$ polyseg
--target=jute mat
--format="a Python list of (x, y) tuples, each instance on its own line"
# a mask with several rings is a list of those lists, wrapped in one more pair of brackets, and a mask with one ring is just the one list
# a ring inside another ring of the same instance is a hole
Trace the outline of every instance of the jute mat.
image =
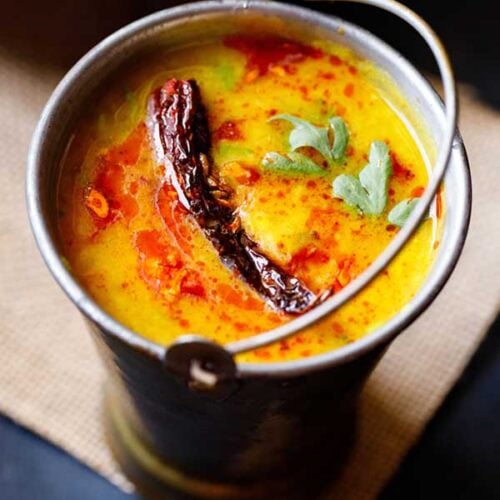
[[(24, 172), (29, 140), (42, 107), (61, 74), (0, 52), (0, 164), (1, 168), (0, 199), (0, 411), (55, 443), (124, 489), (131, 487), (119, 472), (104, 443), (100, 423), (100, 408), (103, 371), (80, 316), (48, 274), (36, 249), (29, 229), (24, 206)], [(500, 170), (499, 159), (500, 115), (476, 101), (471, 91), (462, 88), (461, 128), (470, 157), (473, 172), (474, 200), (472, 223), (467, 243), (459, 265), (445, 289), (427, 312), (397, 340), (371, 377), (361, 398), (361, 432), (352, 456), (340, 480), (333, 486), (331, 498), (348, 499), (373, 499), (384, 486), (460, 374), (498, 310), (500, 295)]]

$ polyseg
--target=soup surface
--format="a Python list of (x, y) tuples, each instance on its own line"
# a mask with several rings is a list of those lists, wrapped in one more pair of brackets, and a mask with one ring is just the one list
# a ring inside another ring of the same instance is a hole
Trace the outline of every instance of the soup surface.
[[(139, 334), (166, 345), (185, 333), (202, 334), (223, 344), (271, 329), (292, 319), (294, 315), (275, 307), (252, 287), (241, 273), (224, 265), (212, 241), (179, 198), (162, 158), (155, 149), (148, 103), (153, 92), (173, 79), (197, 81), (208, 120), (211, 166), (224, 194), (221, 203), (230, 204), (239, 224), (261, 252), (285, 272), (296, 278), (316, 297), (337, 292), (364, 270), (390, 242), (428, 181), (427, 161), (404, 117), (407, 104), (395, 93), (382, 90), (394, 88), (385, 74), (340, 45), (318, 40), (307, 46), (288, 40), (235, 35), (172, 51), (160, 48), (130, 65), (113, 80), (80, 120), (68, 145), (58, 189), (58, 215), (63, 257), (68, 267), (103, 309)], [(288, 340), (241, 356), (242, 361), (279, 361), (303, 358), (328, 351), (359, 339), (391, 318), (414, 296), (425, 278), (438, 244), (442, 208), (439, 195), (430, 215), (398, 258), (360, 295), (325, 320)]]

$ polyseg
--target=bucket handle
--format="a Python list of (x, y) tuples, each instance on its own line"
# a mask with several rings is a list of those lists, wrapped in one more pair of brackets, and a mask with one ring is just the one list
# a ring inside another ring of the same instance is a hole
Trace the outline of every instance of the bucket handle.
[[(441, 41), (426, 21), (413, 11), (395, 0), (327, 0), (332, 3), (342, 2), (363, 4), (377, 7), (388, 12), (405, 21), (419, 33), (432, 51), (439, 69), (444, 91), (444, 132), (437, 158), (430, 180), (423, 194), (414, 208), (409, 219), (390, 243), (369, 267), (343, 289), (321, 304), (299, 317), (281, 326), (254, 336), (229, 343), (223, 346), (204, 337), (196, 335), (187, 335), (179, 337), (173, 344), (166, 349), (164, 358), (167, 369), (181, 376), (194, 387), (211, 389), (224, 380), (233, 379), (237, 374), (237, 368), (234, 359), (235, 355), (254, 350), (281, 341), (314, 324), (340, 307), (359, 293), (384, 270), (402, 249), (415, 231), (426, 214), (444, 177), (449, 161), (456, 133), (457, 119), (457, 97), (455, 80), (447, 53)], [(246, 7), (251, 2), (245, 2)], [(315, 0), (305, 0), (311, 2)]]

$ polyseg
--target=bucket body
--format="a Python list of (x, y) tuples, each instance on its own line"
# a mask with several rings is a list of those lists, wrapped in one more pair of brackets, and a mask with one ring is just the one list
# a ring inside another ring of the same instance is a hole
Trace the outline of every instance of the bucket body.
[(348, 453), (354, 437), (356, 422), (356, 401), (366, 379), (385, 349), (381, 346), (349, 363), (291, 377), (248, 376), (237, 379), (219, 391), (193, 391), (181, 380), (166, 372), (162, 362), (116, 338), (93, 324), (92, 330), (109, 375), (106, 398), (106, 419), (110, 445), (122, 467), (140, 490), (158, 495), (166, 486), (171, 488), (170, 494), (184, 492), (187, 498), (311, 498), (310, 494), (333, 480)]
[(449, 277), (463, 245), (470, 215), (470, 181), (467, 161), (461, 140), (457, 134), (445, 181), (446, 214), (444, 231), (437, 258), (424, 285), (415, 297), (400, 313), (367, 337), (335, 352), (304, 360), (276, 364), (238, 365), (237, 376), (213, 392), (195, 391), (165, 369), (163, 358), (164, 348), (142, 338), (107, 315), (87, 294), (64, 266), (59, 255), (56, 225), (55, 190), (62, 156), (79, 113), (90, 97), (127, 61), (158, 44), (182, 44), (194, 39), (237, 31), (277, 34), (306, 41), (322, 37), (345, 44), (389, 73), (422, 121), (429, 135), (438, 143), (444, 126), (441, 102), (425, 79), (399, 54), (371, 34), (342, 20), (299, 7), (266, 1), (214, 1), (191, 4), (165, 10), (138, 21), (113, 34), (83, 57), (62, 81), (47, 104), (34, 137), (29, 158), (27, 180), (27, 201), (31, 224), (41, 252), (55, 278), (87, 319), (108, 373), (106, 396), (106, 421), (111, 447), (125, 471), (143, 493), (153, 498), (312, 498), (327, 481), (332, 481), (346, 457), (355, 434), (357, 398), (368, 376), (392, 340), (429, 305)]

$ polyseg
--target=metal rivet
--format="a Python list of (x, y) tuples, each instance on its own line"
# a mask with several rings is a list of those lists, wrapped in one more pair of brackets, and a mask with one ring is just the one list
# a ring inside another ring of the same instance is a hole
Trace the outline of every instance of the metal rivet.
[(220, 345), (201, 336), (193, 335), (189, 335), (181, 337), (165, 351), (164, 364), (167, 370), (184, 380), (188, 386), (196, 390), (210, 391), (228, 381), (234, 381), (236, 377), (236, 365), (231, 354)]

